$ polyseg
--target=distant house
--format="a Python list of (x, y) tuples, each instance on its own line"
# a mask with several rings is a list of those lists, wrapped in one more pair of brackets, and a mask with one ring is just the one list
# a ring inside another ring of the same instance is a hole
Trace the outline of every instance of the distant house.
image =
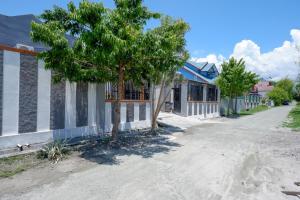
[(256, 92), (263, 98), (267, 97), (267, 93), (273, 90), (274, 88), (274, 87), (270, 81), (263, 80), (259, 82), (254, 86), (253, 91)]
[(186, 62), (184, 66), (178, 70), (177, 74), (183, 78), (184, 81), (174, 82), (172, 86), (172, 91), (167, 100), (166, 104), (172, 105), (172, 107), (164, 110), (170, 110), (175, 113), (184, 116), (196, 116), (203, 119), (207, 118), (211, 118), (219, 116), (220, 91), (214, 82), (219, 73), (215, 65), (211, 63), (202, 63)]
[[(9, 148), (14, 147), (18, 144), (32, 144), (39, 143), (58, 138), (63, 139), (81, 136), (96, 135), (104, 133), (109, 133), (112, 129), (112, 123), (114, 119), (113, 113), (116, 91), (116, 86), (110, 83), (103, 84), (79, 83), (63, 81), (55, 85), (52, 80), (52, 71), (44, 69), (44, 62), (36, 58), (37, 52), (46, 50), (48, 48), (41, 44), (33, 43), (30, 38), (30, 22), (39, 20), (32, 15), (25, 15), (12, 17), (0, 15), (0, 124), (0, 151)], [(139, 128), (145, 128), (151, 126), (150, 108), (151, 104), (149, 98), (150, 85), (146, 84), (142, 87), (136, 88), (130, 81), (124, 84), (124, 89), (121, 102), (121, 116), (120, 130)], [(69, 42), (72, 43), (73, 38), (69, 36)]]

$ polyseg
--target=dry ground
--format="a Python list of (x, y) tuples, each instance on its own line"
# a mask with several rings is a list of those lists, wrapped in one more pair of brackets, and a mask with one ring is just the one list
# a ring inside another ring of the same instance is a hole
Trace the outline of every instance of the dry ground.
[(158, 199), (215, 200), (240, 200), (298, 199), (281, 194), (281, 190), (300, 190), (292, 183), (300, 180), (300, 134), (289, 130), (281, 126), (292, 106), (275, 108), (249, 116), (236, 119), (226, 119), (210, 120), (206, 122), (201, 122), (187, 118), (161, 116), (161, 120), (170, 124), (183, 127), (184, 131), (158, 137), (142, 143), (138, 142), (131, 146), (114, 151), (97, 150), (97, 147), (82, 150), (81, 154), (73, 154), (71, 158), (56, 165), (42, 166), (28, 170), (11, 178), (0, 179), (0, 199), (31, 199), (38, 200), (43, 199), (48, 200), (52, 199), (77, 200), (87, 199), (124, 200)]

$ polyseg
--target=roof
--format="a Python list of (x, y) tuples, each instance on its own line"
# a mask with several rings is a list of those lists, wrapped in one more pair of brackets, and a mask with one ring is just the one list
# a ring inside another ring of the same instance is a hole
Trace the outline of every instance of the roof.
[[(11, 47), (16, 47), (17, 44), (21, 44), (33, 47), (35, 51), (41, 51), (47, 49), (47, 47), (40, 43), (36, 43), (32, 42), (30, 35), (31, 27), (31, 22), (33, 21), (38, 23), (42, 23), (41, 22), (38, 18), (31, 14), (25, 15), (15, 16), (11, 16), (1, 15), (0, 13), (0, 44), (5, 45)], [(72, 43), (73, 39), (71, 36), (67, 36), (68, 40)]]
[[(206, 66), (208, 63), (202, 63), (186, 62), (184, 66), (181, 68), (180, 68), (178, 72), (186, 79), (188, 80), (200, 82), (205, 83), (214, 84), (214, 82), (219, 73), (217, 71), (217, 73), (214, 71), (218, 69), (212, 67), (216, 66), (213, 64), (209, 64), (210, 68), (209, 67), (208, 71), (203, 71), (203, 69), (202, 68)], [(213, 72), (207, 72), (212, 68), (213, 68)]]
[(254, 86), (254, 90), (258, 92), (265, 92), (272, 91), (274, 87), (269, 81), (261, 81)]

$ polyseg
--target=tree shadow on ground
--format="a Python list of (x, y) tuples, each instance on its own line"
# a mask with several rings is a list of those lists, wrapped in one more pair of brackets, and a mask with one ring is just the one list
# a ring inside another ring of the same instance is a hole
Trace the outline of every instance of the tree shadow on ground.
[(157, 135), (149, 134), (149, 130), (139, 131), (125, 132), (119, 133), (118, 146), (113, 148), (110, 143), (110, 137), (95, 138), (91, 138), (83, 144), (78, 146), (76, 150), (80, 152), (80, 156), (85, 159), (89, 161), (94, 162), (99, 164), (112, 165), (120, 164), (121, 160), (117, 157), (124, 156), (128, 156), (135, 155), (140, 156), (144, 158), (150, 158), (154, 155), (160, 153), (169, 153), (170, 151), (174, 151), (181, 146), (179, 143), (170, 140), (169, 136), (174, 132), (178, 132), (180, 130), (177, 128), (169, 127), (168, 130), (160, 128), (156, 131)]

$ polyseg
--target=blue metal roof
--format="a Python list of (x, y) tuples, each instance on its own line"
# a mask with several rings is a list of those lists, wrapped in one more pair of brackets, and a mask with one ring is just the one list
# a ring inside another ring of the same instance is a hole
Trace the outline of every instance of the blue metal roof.
[[(186, 62), (184, 66), (178, 71), (185, 79), (195, 81), (204, 83), (208, 83), (213, 84), (215, 80), (218, 75), (218, 72), (213, 72), (213, 73), (209, 71), (212, 67), (214, 67), (213, 71), (217, 70), (216, 69), (215, 64), (205, 63)], [(204, 69), (205, 67), (205, 71)]]

